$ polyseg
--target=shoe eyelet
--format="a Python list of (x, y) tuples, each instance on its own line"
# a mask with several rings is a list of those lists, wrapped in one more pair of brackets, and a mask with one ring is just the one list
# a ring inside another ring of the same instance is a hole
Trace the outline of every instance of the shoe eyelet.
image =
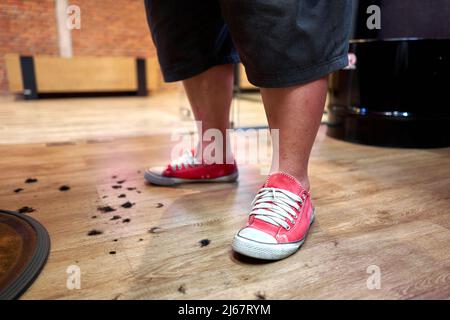
[(286, 228), (284, 228), (288, 231), (292, 228), (289, 226)]

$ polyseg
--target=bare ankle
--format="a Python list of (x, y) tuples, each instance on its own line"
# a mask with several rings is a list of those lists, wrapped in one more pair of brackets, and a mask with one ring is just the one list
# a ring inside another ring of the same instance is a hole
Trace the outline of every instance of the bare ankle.
[[(310, 183), (309, 178), (307, 174), (302, 174), (296, 173), (290, 170), (283, 170), (281, 169), (278, 171), (286, 173), (294, 177), (301, 185), (305, 190), (309, 192), (310, 188)], [(273, 173), (272, 171), (271, 173)]]
[(310, 188), (310, 184), (309, 179), (308, 177), (302, 178), (296, 177), (296, 178), (300, 183), (305, 190), (309, 192)]
[(213, 144), (216, 142), (207, 142), (202, 142), (202, 145), (198, 144), (195, 150), (195, 156), (199, 161), (209, 163), (213, 162), (220, 164), (234, 164), (234, 157), (231, 151), (231, 148), (229, 147)]
[(294, 174), (290, 174), (295, 178), (296, 178), (299, 183), (300, 181), (300, 183), (305, 190), (309, 192), (310, 188), (310, 182), (308, 176), (303, 174), (304, 175)]

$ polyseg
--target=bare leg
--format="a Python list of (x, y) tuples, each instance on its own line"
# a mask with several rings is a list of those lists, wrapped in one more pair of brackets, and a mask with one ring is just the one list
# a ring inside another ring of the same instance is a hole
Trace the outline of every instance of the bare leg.
[[(261, 92), (269, 125), (271, 129), (279, 129), (279, 166), (278, 170), (285, 172), (297, 178), (304, 188), (309, 190), (310, 186), (308, 175), (308, 165), (310, 154), (320, 123), (323, 112), (326, 97), (327, 83), (327, 77), (315, 81), (307, 84), (283, 88), (261, 88)], [(271, 172), (277, 169), (272, 167)]]
[[(204, 131), (211, 129), (216, 129), (220, 130), (224, 139), (224, 148), (223, 153), (225, 162), (226, 149), (225, 136), (227, 143), (230, 143), (225, 130), (229, 128), (229, 119), (230, 107), (232, 99), (233, 81), (233, 65), (228, 64), (213, 67), (198, 75), (183, 81), (183, 84), (193, 111), (194, 116), (196, 121), (202, 121), (202, 132), (199, 132), (199, 137), (202, 137)], [(202, 142), (202, 150), (210, 142)]]

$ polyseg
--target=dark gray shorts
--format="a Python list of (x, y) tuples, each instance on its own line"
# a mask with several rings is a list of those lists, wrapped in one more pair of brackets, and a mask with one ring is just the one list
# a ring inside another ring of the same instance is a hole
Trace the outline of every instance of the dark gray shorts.
[(351, 22), (351, 8), (352, 0), (146, 0), (147, 16), (164, 78), (168, 82), (182, 80), (198, 74), (215, 65), (242, 62), (245, 67), (250, 83), (260, 87), (284, 87), (309, 82), (320, 78), (347, 65), (348, 40)]

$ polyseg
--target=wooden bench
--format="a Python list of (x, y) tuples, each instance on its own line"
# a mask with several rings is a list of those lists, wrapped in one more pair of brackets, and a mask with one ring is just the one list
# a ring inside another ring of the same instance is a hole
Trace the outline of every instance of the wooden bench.
[(146, 95), (148, 91), (156, 91), (160, 89), (163, 83), (158, 63), (156, 58), (112, 57), (80, 57), (64, 58), (56, 56), (22, 56), (15, 54), (6, 54), (5, 59), (10, 93), (23, 94), (26, 99), (37, 99), (40, 93), (107, 93), (134, 92), (140, 95)]
[[(57, 56), (21, 56), (17, 54), (6, 54), (5, 59), (10, 93), (22, 94), (27, 99), (38, 99), (40, 94), (117, 93), (135, 93), (139, 95), (145, 95), (149, 92), (156, 92), (165, 86), (162, 77), (158, 62), (156, 57), (148, 58), (120, 57), (90, 57), (78, 56), (70, 58), (65, 58)], [(239, 89), (254, 89), (255, 87), (248, 82), (243, 66), (239, 65), (237, 70)]]

